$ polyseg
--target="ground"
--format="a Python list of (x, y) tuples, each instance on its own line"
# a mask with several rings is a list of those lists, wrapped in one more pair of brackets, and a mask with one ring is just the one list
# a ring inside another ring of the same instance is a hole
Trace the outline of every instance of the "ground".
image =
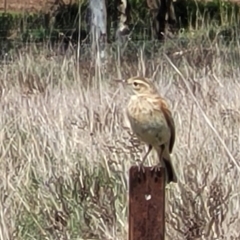
[(21, 11), (36, 12), (49, 9), (51, 6), (57, 2), (61, 2), (68, 3), (71, 1), (69, 0), (62, 0), (58, 1), (54, 0), (0, 0), (0, 11), (17, 12)]

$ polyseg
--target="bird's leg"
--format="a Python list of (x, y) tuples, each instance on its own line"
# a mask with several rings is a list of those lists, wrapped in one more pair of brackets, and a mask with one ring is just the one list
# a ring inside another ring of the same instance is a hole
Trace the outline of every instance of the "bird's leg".
[(155, 172), (160, 171), (161, 168), (163, 163), (164, 163), (163, 159), (161, 158), (163, 158), (163, 154), (165, 147), (164, 143), (163, 145), (160, 146), (160, 152), (158, 154), (159, 158), (159, 162), (156, 166), (152, 167), (151, 171), (152, 170), (155, 170)]
[(147, 157), (151, 151), (152, 149), (152, 145), (149, 145), (148, 147), (148, 151), (146, 153), (143, 157), (142, 161), (142, 165), (143, 165)]
[(141, 163), (139, 165), (139, 172), (141, 169), (141, 167), (144, 173), (144, 170), (143, 165), (147, 157), (151, 151), (152, 149), (152, 145), (149, 145), (148, 148), (148, 150), (143, 157)]

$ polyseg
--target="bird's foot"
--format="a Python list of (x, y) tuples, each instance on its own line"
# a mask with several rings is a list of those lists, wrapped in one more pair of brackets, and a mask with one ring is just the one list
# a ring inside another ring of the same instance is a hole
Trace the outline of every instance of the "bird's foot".
[(151, 171), (160, 172), (161, 171), (161, 167), (162, 167), (160, 163), (158, 163), (158, 164), (152, 167), (151, 170)]
[(144, 162), (140, 162), (138, 165), (138, 171), (141, 172), (141, 170), (144, 174), (145, 173), (145, 169), (143, 163)]

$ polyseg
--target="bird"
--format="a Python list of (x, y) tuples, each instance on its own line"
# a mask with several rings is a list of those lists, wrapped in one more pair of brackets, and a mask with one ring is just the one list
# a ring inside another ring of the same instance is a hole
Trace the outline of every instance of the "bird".
[(160, 163), (151, 169), (158, 171), (160, 168), (159, 164), (165, 168), (166, 176), (166, 183), (177, 182), (177, 176), (172, 163), (170, 155), (172, 152), (175, 140), (175, 124), (170, 110), (165, 100), (160, 95), (155, 85), (150, 79), (141, 76), (137, 76), (126, 79), (117, 80), (122, 82), (124, 86), (128, 86), (132, 93), (126, 108), (126, 116), (132, 131), (137, 137), (141, 141), (148, 145), (148, 149), (142, 159), (140, 166), (142, 167), (149, 153), (154, 149), (157, 151)]

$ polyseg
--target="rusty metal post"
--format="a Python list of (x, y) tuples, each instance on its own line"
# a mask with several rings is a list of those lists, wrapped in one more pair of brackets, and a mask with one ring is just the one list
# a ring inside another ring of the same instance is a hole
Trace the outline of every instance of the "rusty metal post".
[(163, 168), (158, 172), (152, 171), (150, 167), (144, 167), (145, 172), (139, 170), (137, 166), (133, 166), (130, 168), (129, 179), (129, 240), (164, 240), (165, 230), (165, 173)]

